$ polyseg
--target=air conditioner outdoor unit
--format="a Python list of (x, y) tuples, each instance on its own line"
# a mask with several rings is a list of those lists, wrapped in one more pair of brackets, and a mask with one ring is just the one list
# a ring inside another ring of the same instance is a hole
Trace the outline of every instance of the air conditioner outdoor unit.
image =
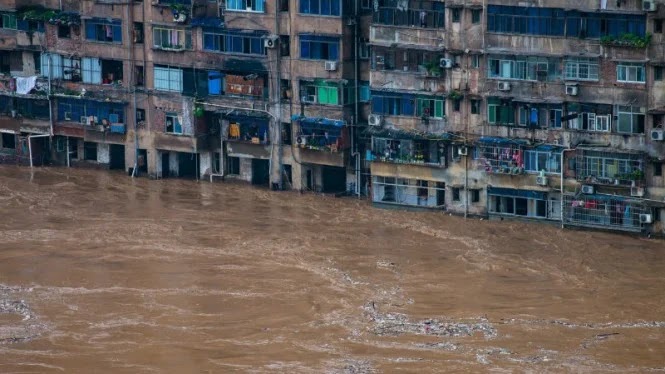
[(546, 186), (548, 185), (548, 181), (547, 177), (543, 176), (539, 176), (537, 177), (536, 178), (536, 184), (540, 186)]
[(643, 197), (645, 193), (644, 188), (642, 187), (631, 187), (631, 196), (634, 197)]
[(382, 123), (383, 118), (379, 115), (374, 114), (370, 114), (368, 117), (368, 124), (371, 126), (380, 126)]
[(443, 68), (449, 69), (453, 67), (453, 62), (451, 59), (445, 58), (441, 58), (440, 61), (440, 67)]
[(80, 119), (80, 123), (83, 125), (89, 125), (90, 121), (89, 123), (89, 117), (87, 116), (81, 116)]
[(297, 144), (301, 146), (305, 146), (307, 143), (307, 138), (309, 138), (305, 135), (299, 135), (296, 139)]
[(325, 64), (325, 70), (328, 71), (336, 71), (338, 67), (338, 62), (336, 61), (326, 61)]
[(180, 12), (182, 13), (174, 13), (173, 16), (174, 16), (173, 21), (178, 23), (182, 23), (186, 22), (187, 18), (187, 14)]
[(642, 3), (642, 7), (643, 11), (651, 12), (656, 11), (656, 5), (655, 1), (651, 0), (644, 0)]
[(665, 139), (665, 130), (661, 129), (652, 129), (651, 132), (651, 140), (654, 141), (664, 141)]
[(573, 96), (577, 96), (578, 94), (578, 86), (574, 85), (566, 85), (565, 88), (565, 93), (568, 95)]
[(264, 47), (267, 48), (272, 49), (276, 47), (279, 39), (279, 36), (275, 35), (268, 35), (264, 40)]
[(594, 194), (595, 190), (594, 186), (590, 185), (582, 185), (581, 190), (582, 193), (585, 194)]
[(648, 224), (652, 223), (652, 215), (650, 214), (640, 214), (639, 216), (639, 220), (641, 224)]
[(458, 155), (461, 156), (467, 156), (468, 154), (468, 148), (465, 146), (460, 146), (456, 149), (458, 150)]
[(500, 91), (510, 91), (511, 88), (510, 83), (506, 82), (498, 82), (497, 89)]

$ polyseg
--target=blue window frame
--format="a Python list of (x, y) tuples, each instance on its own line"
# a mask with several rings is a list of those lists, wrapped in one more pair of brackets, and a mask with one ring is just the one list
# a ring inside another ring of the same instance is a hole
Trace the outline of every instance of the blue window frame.
[(85, 22), (85, 36), (87, 40), (103, 42), (122, 43), (122, 27), (121, 20), (93, 19), (92, 19)]
[(328, 16), (340, 16), (341, 12), (341, 0), (300, 0), (299, 12), (303, 14), (321, 15)]
[(227, 10), (235, 11), (265, 12), (265, 0), (227, 0), (226, 7)]
[(92, 116), (97, 117), (97, 123), (101, 123), (103, 119), (107, 120), (111, 117), (119, 123), (124, 123), (124, 104), (101, 102), (88, 100), (68, 99), (58, 99), (58, 121), (67, 121), (80, 122), (81, 117), (87, 117)]
[(556, 8), (526, 7), (494, 5), (488, 5), (487, 12), (487, 28), (489, 32), (495, 32), (534, 35), (561, 36), (584, 38), (599, 38), (603, 36), (611, 36), (618, 37), (624, 34), (632, 34), (642, 37), (646, 35), (646, 16), (638, 14), (624, 14), (592, 12), (581, 12), (574, 10), (567, 10)]
[(267, 34), (266, 32), (255, 32), (249, 33), (238, 30), (230, 30), (226, 31), (209, 29), (204, 31), (203, 37), (204, 50), (208, 51), (254, 55), (258, 55), (262, 56), (266, 55), (266, 50), (263, 43), (263, 40)]
[(339, 60), (339, 50), (340, 38), (338, 37), (320, 36), (314, 35), (300, 34), (300, 54), (302, 59), (323, 60)]
[(372, 113), (378, 114), (391, 115), (414, 116), (415, 112), (415, 108), (416, 96), (414, 95), (393, 93), (377, 91), (372, 91), (371, 99), (372, 103)]

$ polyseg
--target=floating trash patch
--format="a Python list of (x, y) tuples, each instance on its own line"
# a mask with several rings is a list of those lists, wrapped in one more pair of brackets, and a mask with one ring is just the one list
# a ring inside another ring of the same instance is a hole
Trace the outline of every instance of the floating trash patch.
[(365, 314), (374, 324), (372, 330), (376, 335), (385, 336), (395, 336), (404, 334), (427, 335), (453, 337), (459, 337), (472, 336), (479, 333), (483, 335), (485, 339), (490, 339), (497, 336), (497, 331), (487, 319), (483, 318), (475, 318), (464, 322), (459, 321), (432, 319), (426, 319), (418, 321), (410, 320), (407, 315), (399, 313), (381, 313), (377, 311), (373, 303), (368, 303), (363, 307)]
[(9, 344), (25, 342), (38, 336), (44, 329), (44, 325), (39, 323), (28, 303), (23, 300), (12, 300), (9, 296), (9, 292), (23, 291), (21, 289), (9, 288), (0, 286), (0, 344)]

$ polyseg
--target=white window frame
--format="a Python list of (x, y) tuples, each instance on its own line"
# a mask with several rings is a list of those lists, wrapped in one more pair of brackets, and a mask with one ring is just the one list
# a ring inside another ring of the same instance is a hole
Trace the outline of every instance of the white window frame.
[[(645, 70), (645, 65), (640, 63), (619, 62), (617, 66), (617, 74), (616, 78), (618, 82), (631, 83), (635, 83), (642, 84), (646, 82)], [(641, 75), (641, 80), (638, 80), (640, 73)], [(631, 75), (635, 77), (631, 78)]]
[(599, 81), (599, 63), (597, 59), (587, 58), (575, 58), (571, 57), (566, 59), (564, 63), (564, 76), (566, 80), (589, 81)]
[[(266, 0), (241, 0), (229, 1), (227, 0), (226, 5), (226, 10), (236, 12), (248, 12), (261, 13), (265, 13)], [(238, 7), (240, 8), (235, 8), (232, 6), (236, 3), (242, 6)], [(259, 2), (261, 5), (260, 7), (258, 6)], [(261, 8), (263, 9), (256, 9)]]
[(102, 82), (101, 60), (97, 58), (90, 58), (86, 57), (81, 59), (81, 67), (82, 79), (83, 83), (92, 84), (101, 84)]
[(596, 115), (595, 118), (595, 123), (593, 128), (592, 129), (590, 125), (589, 127), (589, 131), (605, 132), (609, 132), (611, 127), (611, 116), (609, 115)]
[(50, 77), (52, 79), (63, 79), (63, 69), (62, 56), (58, 54), (46, 53), (41, 53), (41, 70), (42, 76), (46, 77)]
[[(191, 39), (191, 33), (189, 36), (190, 40), (188, 44), (188, 35), (189, 31), (181, 29), (172, 28), (164, 27), (153, 27), (153, 47), (158, 49), (175, 50), (181, 50), (190, 49)], [(175, 39), (177, 39), (179, 47), (176, 47), (171, 44), (171, 42), (174, 38), (174, 33), (176, 34)], [(164, 38), (165, 34), (167, 39), (165, 42)]]

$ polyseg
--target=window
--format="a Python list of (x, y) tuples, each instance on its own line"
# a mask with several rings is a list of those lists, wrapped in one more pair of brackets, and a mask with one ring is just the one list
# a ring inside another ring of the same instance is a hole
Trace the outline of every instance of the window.
[(143, 87), (144, 85), (144, 67), (142, 66), (135, 66), (134, 69), (134, 85), (138, 87)]
[(292, 133), (291, 124), (286, 122), (283, 122), (281, 128), (281, 134), (282, 144), (287, 145), (291, 145), (292, 141)]
[(369, 59), (370, 55), (370, 48), (368, 43), (366, 39), (361, 39), (358, 46), (359, 52), (359, 59), (365, 60)]
[(1, 28), (8, 29), (17, 29), (17, 19), (15, 14), (13, 14), (3, 13), (1, 17), (0, 18), (0, 22), (2, 22), (1, 27)]
[(374, 91), (371, 96), (372, 104), (372, 113), (388, 115), (392, 115), (415, 116), (415, 96), (406, 94), (402, 95), (378, 91)]
[(488, 122), (492, 124), (511, 125), (515, 123), (515, 117), (513, 105), (509, 105), (509, 103), (498, 100), (488, 100), (487, 108), (488, 110)]
[(369, 102), (371, 98), (369, 82), (367, 81), (363, 81), (359, 82), (360, 101), (363, 102)]
[(470, 102), (471, 110), (471, 114), (480, 114), (480, 100), (476, 99), (471, 99)]
[(555, 80), (559, 74), (557, 70), (558, 62), (554, 59), (539, 57), (515, 56), (493, 56), (488, 59), (488, 78), (509, 79), (538, 81), (547, 80)]
[(461, 103), (462, 100), (459, 98), (453, 100), (453, 109), (455, 112), (459, 112), (460, 111)]
[(290, 0), (280, 0), (280, 5), (279, 10), (282, 12), (288, 12), (289, 10), (289, 4)]
[(653, 22), (654, 29), (654, 33), (662, 33), (663, 31), (663, 20), (661, 19), (654, 19)]
[(154, 27), (153, 30), (153, 44), (154, 48), (163, 49), (176, 50), (191, 49), (192, 47), (191, 32), (184, 30)]
[(563, 113), (562, 109), (551, 109), (549, 113), (549, 127), (552, 128), (561, 128), (562, 126), (562, 113)]
[(2, 148), (13, 149), (17, 148), (16, 147), (16, 136), (13, 134), (6, 133), (2, 133), (2, 139), (1, 137), (2, 142), (1, 144)]
[(166, 133), (175, 134), (182, 134), (183, 130), (182, 125), (177, 114), (173, 113), (167, 113), (165, 119), (165, 131)]
[(138, 124), (145, 121), (146, 119), (145, 109), (136, 108), (136, 115), (135, 120), (137, 124)]
[(84, 159), (88, 161), (97, 161), (97, 143), (91, 142), (84, 142)]
[(440, 99), (418, 98), (416, 101), (417, 107), (416, 116), (424, 117), (441, 118), (445, 117), (444, 100)]
[(654, 66), (653, 71), (654, 69), (654, 81), (662, 81), (663, 79), (663, 66)]
[(339, 60), (339, 37), (333, 37), (310, 35), (304, 35), (300, 34), (300, 54), (302, 59), (325, 60)]
[(133, 42), (137, 44), (141, 44), (144, 43), (144, 24), (140, 22), (134, 22), (133, 27)]
[(472, 203), (476, 203), (480, 202), (480, 190), (476, 189), (471, 189), (473, 190), (470, 190), (471, 197), (471, 201)]
[(445, 24), (445, 7), (443, 2), (437, 1), (406, 1), (408, 0), (396, 1), (374, 1), (374, 5), (378, 5), (378, 8), (374, 9), (372, 22), (377, 24), (397, 26), (402, 26), (426, 28), (444, 28)]
[(182, 70), (177, 68), (162, 67), (154, 66), (154, 90), (181, 92), (183, 85), (183, 74)]
[(75, 82), (79, 82), (82, 80), (81, 71), (81, 59), (76, 58), (62, 57), (62, 64), (63, 72), (62, 79)]
[(460, 201), (460, 188), (456, 187), (453, 187), (452, 190), (452, 200), (457, 202)]
[(620, 62), (617, 66), (617, 81), (621, 82), (634, 83), (645, 83), (645, 76), (644, 72), (645, 68), (644, 64), (638, 63)]
[(480, 56), (475, 54), (471, 56), (471, 67), (476, 69), (480, 67)]
[(62, 63), (62, 56), (56, 54), (42, 53), (40, 62), (41, 66), (41, 72), (43, 76), (52, 78), (53, 79), (62, 79), (63, 74)]
[(226, 5), (227, 10), (235, 11), (260, 12), (265, 12), (265, 0), (227, 0)]
[(240, 158), (238, 157), (233, 157), (227, 156), (227, 169), (228, 167), (227, 174), (230, 175), (239, 175), (240, 173)]
[(204, 31), (203, 36), (204, 50), (217, 52), (253, 55), (258, 55), (262, 56), (266, 55), (266, 50), (263, 43), (266, 32), (261, 31), (247, 33), (240, 30), (227, 30), (225, 31)]
[(322, 81), (318, 81), (314, 82), (301, 82), (300, 87), (301, 102), (314, 104), (331, 105), (340, 105), (341, 101), (341, 91), (338, 83), (326, 83)]
[(290, 36), (288, 35), (281, 35), (280, 38), (279, 45), (280, 49), (280, 53), (282, 57), (286, 57), (290, 56)]
[(85, 35), (87, 40), (94, 41), (118, 43), (122, 43), (122, 37), (121, 20), (115, 20), (109, 21), (105, 19), (92, 19), (85, 22)]
[(67, 39), (71, 37), (71, 27), (67, 25), (59, 25), (58, 28), (58, 38), (65, 39)]
[(537, 149), (535, 150), (526, 150), (524, 153), (524, 167), (526, 171), (537, 173), (541, 171), (548, 173), (561, 173), (561, 156), (560, 149), (554, 149), (550, 150), (542, 149), (544, 150)]
[(477, 24), (480, 23), (481, 17), (481, 9), (472, 9), (471, 12), (472, 18), (472, 22), (473, 24)]
[(617, 132), (622, 133), (627, 133), (640, 134), (644, 133), (645, 117), (645, 108), (641, 107), (627, 106), (617, 106), (617, 115), (618, 119), (617, 128)]
[(590, 58), (567, 58), (565, 61), (564, 73), (565, 71), (565, 79), (574, 80), (593, 80), (597, 81), (599, 78), (599, 64), (598, 59)]
[(452, 16), (451, 16), (453, 24), (454, 23), (458, 23), (460, 22), (461, 14), (461, 9), (459, 8), (452, 8)]
[(341, 0), (299, 0), (300, 4), (299, 11), (303, 14), (321, 15), (334, 16), (340, 16), (341, 12)]
[(538, 35), (561, 36), (580, 38), (593, 38), (598, 39), (603, 36), (610, 36), (619, 37), (624, 34), (632, 34), (643, 38), (646, 34), (646, 19), (645, 15), (597, 12), (584, 12), (574, 9), (567, 10), (556, 8), (487, 5), (487, 28), (489, 32), (510, 33), (526, 35)]

